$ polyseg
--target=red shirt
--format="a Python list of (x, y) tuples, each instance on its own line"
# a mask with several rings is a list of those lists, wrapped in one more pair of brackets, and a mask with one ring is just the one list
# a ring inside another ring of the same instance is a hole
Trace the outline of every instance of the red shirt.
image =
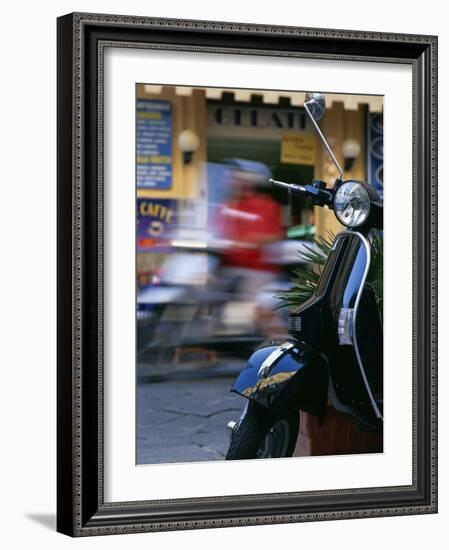
[[(265, 270), (277, 270), (274, 266), (263, 261), (261, 246), (264, 239), (278, 239), (282, 237), (283, 232), (281, 224), (281, 212), (280, 205), (268, 196), (255, 194), (241, 199), (230, 201), (226, 208), (236, 211), (235, 215), (224, 213), (221, 220), (222, 237), (245, 244), (257, 246), (248, 248), (233, 247), (223, 255), (223, 264), (229, 266)], [(252, 216), (238, 216), (238, 212)]]

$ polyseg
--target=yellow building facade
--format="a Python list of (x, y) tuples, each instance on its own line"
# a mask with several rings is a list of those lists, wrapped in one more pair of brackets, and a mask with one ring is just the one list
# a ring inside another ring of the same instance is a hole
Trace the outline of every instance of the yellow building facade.
[[(324, 180), (328, 186), (333, 184), (337, 171), (326, 151), (317, 138), (313, 129), (307, 121), (303, 122), (303, 128), (280, 128), (276, 127), (243, 129), (231, 124), (221, 128), (216, 124), (211, 128), (210, 104), (219, 104), (225, 93), (228, 98), (233, 95), (243, 113), (246, 109), (269, 109), (275, 114), (278, 109), (287, 109), (289, 117), (302, 110), (304, 94), (281, 92), (277, 93), (239, 90), (224, 90), (197, 88), (185, 88), (154, 86), (139, 84), (136, 91), (137, 99), (164, 100), (170, 102), (172, 115), (172, 181), (170, 189), (137, 188), (137, 198), (156, 200), (176, 200), (181, 210), (187, 203), (191, 208), (195, 201), (206, 203), (208, 186), (206, 166), (209, 160), (208, 141), (211, 135), (219, 141), (221, 133), (226, 140), (235, 135), (235, 140), (251, 138), (263, 134), (280, 143), (281, 157), (278, 162), (292, 162), (292, 155), (298, 155), (298, 170), (302, 161), (310, 165), (313, 157), (313, 177)], [(319, 125), (330, 144), (340, 165), (344, 165), (342, 146), (345, 140), (352, 139), (360, 145), (360, 153), (348, 171), (344, 171), (344, 179), (367, 179), (367, 128), (367, 112), (382, 111), (382, 99), (369, 96), (341, 96), (327, 94), (328, 108)], [(315, 208), (313, 218), (317, 233), (323, 235), (329, 230), (336, 233), (340, 227), (333, 213), (325, 208)], [(198, 136), (198, 147), (193, 153), (191, 162), (185, 163), (178, 139), (183, 130), (190, 130)]]

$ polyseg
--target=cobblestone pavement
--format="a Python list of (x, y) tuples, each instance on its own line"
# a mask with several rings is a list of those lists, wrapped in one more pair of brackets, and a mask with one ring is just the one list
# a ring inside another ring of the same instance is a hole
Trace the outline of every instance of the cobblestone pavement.
[(229, 391), (233, 382), (242, 366), (242, 361), (230, 361), (214, 367), (209, 367), (198, 370), (177, 373), (169, 378), (163, 378), (158, 381), (139, 381), (137, 388), (137, 464), (187, 462), (213, 460), (223, 460), (228, 446), (226, 426), (229, 420), (237, 420), (245, 404), (245, 399)]

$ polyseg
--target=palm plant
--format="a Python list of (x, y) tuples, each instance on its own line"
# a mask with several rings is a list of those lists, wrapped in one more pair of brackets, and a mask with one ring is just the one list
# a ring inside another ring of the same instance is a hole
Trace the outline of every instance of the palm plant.
[[(313, 266), (313, 270), (307, 267), (301, 266), (294, 269), (291, 281), (291, 286), (287, 291), (277, 294), (276, 298), (280, 300), (278, 307), (287, 307), (290, 309), (294, 309), (301, 305), (312, 296), (318, 283), (322, 271), (335, 239), (335, 235), (329, 230), (325, 236), (314, 236), (313, 242), (304, 244), (307, 251), (300, 251), (301, 258), (305, 258), (307, 262)], [(374, 292), (379, 309), (382, 316), (383, 306), (383, 240), (379, 231), (373, 230), (370, 235), (372, 256), (370, 267), (367, 278), (366, 284), (371, 286)]]
[(314, 236), (312, 243), (304, 243), (305, 251), (298, 252), (302, 260), (305, 258), (307, 262), (313, 265), (314, 269), (302, 266), (295, 268), (292, 273), (291, 286), (287, 291), (277, 294), (276, 298), (280, 300), (279, 308), (284, 307), (291, 309), (296, 308), (312, 296), (318, 283), (324, 265), (330, 252), (335, 235), (329, 231), (326, 237), (320, 236)]

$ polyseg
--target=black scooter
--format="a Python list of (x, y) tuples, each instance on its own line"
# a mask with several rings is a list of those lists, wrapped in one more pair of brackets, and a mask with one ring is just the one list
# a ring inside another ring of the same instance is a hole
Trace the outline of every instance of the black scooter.
[(305, 109), (339, 172), (339, 176), (330, 190), (322, 180), (303, 186), (270, 180), (272, 184), (286, 189), (291, 193), (302, 193), (311, 198), (313, 205), (331, 208), (337, 218), (347, 229), (337, 234), (316, 288), (311, 298), (289, 314), (289, 337), (283, 341), (268, 341), (261, 345), (252, 355), (236, 380), (231, 390), (249, 399), (238, 422), (230, 422), (227, 427), (230, 439), (226, 460), (284, 457), (293, 455), (299, 431), (299, 410), (318, 416), (322, 424), (329, 399), (335, 409), (351, 418), (359, 429), (381, 432), (383, 425), (383, 334), (382, 317), (373, 288), (366, 284), (372, 258), (373, 233), (382, 229), (383, 219), (383, 204), (373, 187), (364, 182), (352, 180), (343, 181), (341, 168), (317, 123), (325, 112), (325, 100), (322, 94), (306, 94)]

